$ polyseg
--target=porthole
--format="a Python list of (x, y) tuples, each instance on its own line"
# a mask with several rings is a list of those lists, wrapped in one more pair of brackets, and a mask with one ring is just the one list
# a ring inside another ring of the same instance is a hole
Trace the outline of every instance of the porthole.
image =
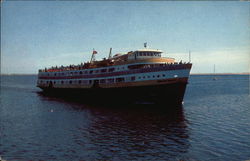
[(131, 79), (131, 81), (134, 81), (135, 80), (135, 76), (132, 76)]

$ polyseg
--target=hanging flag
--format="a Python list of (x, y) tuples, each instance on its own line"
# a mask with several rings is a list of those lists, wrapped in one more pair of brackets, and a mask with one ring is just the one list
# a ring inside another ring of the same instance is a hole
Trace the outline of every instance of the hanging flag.
[(93, 54), (97, 54), (97, 51), (93, 50)]

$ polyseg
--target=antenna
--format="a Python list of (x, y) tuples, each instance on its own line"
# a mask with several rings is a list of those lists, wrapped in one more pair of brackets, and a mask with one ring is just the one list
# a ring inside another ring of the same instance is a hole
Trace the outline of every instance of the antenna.
[(189, 64), (191, 61), (191, 53), (189, 49)]
[(94, 49), (93, 47), (93, 51), (92, 56), (90, 62), (91, 64), (94, 60), (95, 62), (95, 54), (97, 54), (97, 53)]
[(109, 56), (108, 59), (111, 59), (112, 57), (112, 48), (110, 48)]

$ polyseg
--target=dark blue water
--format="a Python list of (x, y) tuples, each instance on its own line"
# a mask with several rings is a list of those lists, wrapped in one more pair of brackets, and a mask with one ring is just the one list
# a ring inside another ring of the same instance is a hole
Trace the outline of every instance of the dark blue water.
[(179, 160), (227, 160), (234, 161), (250, 159), (250, 113), (249, 76), (218, 76), (218, 80), (213, 81), (211, 76), (191, 76), (186, 93), (184, 107), (165, 106), (169, 109), (179, 108), (179, 110), (159, 110), (157, 106), (151, 105), (143, 105), (139, 107), (132, 105), (126, 108), (119, 106), (110, 108), (105, 105), (87, 105), (81, 102), (76, 102), (69, 100), (41, 95), (38, 88), (35, 87), (36, 81), (36, 76), (1, 76), (0, 113), (0, 155), (2, 159), (11, 160)]

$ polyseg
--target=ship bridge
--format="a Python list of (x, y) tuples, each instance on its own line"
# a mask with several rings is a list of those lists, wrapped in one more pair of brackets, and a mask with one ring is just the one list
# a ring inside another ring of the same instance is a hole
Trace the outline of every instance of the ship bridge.
[(160, 58), (161, 56), (162, 51), (161, 50), (149, 49), (139, 49), (141, 50), (137, 50), (132, 52), (128, 55), (128, 60), (141, 59), (156, 58)]

